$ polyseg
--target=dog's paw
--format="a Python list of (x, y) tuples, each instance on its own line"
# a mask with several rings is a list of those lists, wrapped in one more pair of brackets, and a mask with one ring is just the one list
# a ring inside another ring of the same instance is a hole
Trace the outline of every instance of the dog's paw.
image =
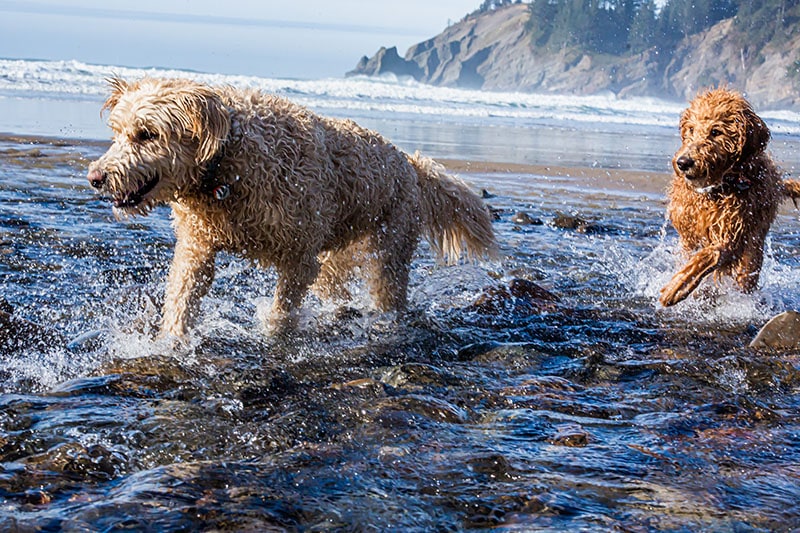
[(288, 337), (297, 330), (299, 321), (296, 313), (292, 313), (286, 314), (273, 312), (267, 317), (263, 321), (264, 328), (269, 335), (273, 337)]
[(687, 298), (698, 286), (704, 277), (703, 272), (699, 273), (693, 269), (686, 267), (673, 276), (673, 277), (660, 291), (661, 296), (659, 300), (662, 306), (667, 307), (673, 306)]
[(684, 267), (676, 273), (673, 277), (661, 290), (660, 302), (665, 308), (676, 304), (688, 297), (700, 284), (702, 280), (717, 268), (723, 256), (723, 250), (716, 248), (710, 247), (703, 249), (696, 253)]
[(680, 284), (676, 284), (673, 277), (673, 280), (661, 289), (659, 301), (663, 307), (669, 307), (678, 303), (687, 297), (689, 293), (679, 290), (682, 288)]
[(155, 337), (154, 341), (158, 346), (170, 351), (179, 351), (189, 345), (189, 339), (186, 333), (187, 332), (177, 333), (162, 329)]

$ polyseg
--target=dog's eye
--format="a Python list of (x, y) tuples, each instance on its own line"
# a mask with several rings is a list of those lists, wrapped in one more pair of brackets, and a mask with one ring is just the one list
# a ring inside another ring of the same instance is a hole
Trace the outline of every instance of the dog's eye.
[(713, 128), (710, 132), (710, 137), (714, 138), (719, 136), (722, 135), (722, 131), (716, 128)]
[(158, 136), (157, 134), (151, 131), (144, 129), (137, 131), (135, 135), (135, 140), (140, 143), (148, 142), (157, 138)]

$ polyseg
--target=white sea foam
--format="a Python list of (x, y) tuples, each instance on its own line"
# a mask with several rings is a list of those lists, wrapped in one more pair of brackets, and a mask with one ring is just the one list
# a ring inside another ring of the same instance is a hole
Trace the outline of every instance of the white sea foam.
[[(493, 92), (428, 86), (411, 80), (388, 76), (378, 78), (362, 77), (309, 80), (276, 79), (242, 75), (227, 75), (155, 68), (132, 68), (120, 66), (95, 65), (74, 61), (44, 61), (0, 59), (0, 93), (6, 96), (38, 98), (86, 98), (99, 101), (107, 91), (106, 78), (113, 76), (136, 79), (145, 76), (186, 77), (213, 84), (227, 84), (256, 88), (290, 97), (313, 108), (385, 114), (392, 113), (414, 115), (421, 119), (492, 120), (511, 122), (517, 125), (558, 124), (596, 125), (600, 127), (656, 127), (673, 128), (684, 104), (651, 98), (618, 99), (612, 94), (590, 96), (550, 95), (514, 92)], [(800, 114), (785, 110), (763, 113), (776, 133), (800, 134)]]

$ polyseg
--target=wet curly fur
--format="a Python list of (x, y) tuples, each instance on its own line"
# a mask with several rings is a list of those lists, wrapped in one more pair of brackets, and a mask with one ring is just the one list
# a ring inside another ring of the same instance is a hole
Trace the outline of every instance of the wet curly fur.
[(349, 121), (322, 117), (285, 99), (255, 90), (210, 86), (187, 80), (146, 78), (136, 81), (110, 79), (111, 93), (104, 105), (114, 134), (111, 148), (89, 167), (88, 178), (92, 186), (111, 197), (117, 215), (146, 214), (155, 204), (168, 203), (173, 209), (176, 249), (168, 277), (162, 321), (162, 334), (182, 336), (197, 314), (200, 300), (213, 281), (215, 256), (220, 250), (239, 254), (265, 266), (274, 266), (279, 274), (268, 324), (282, 329), (295, 323), (296, 312), (311, 285), (322, 297), (346, 296), (345, 285), (357, 267), (367, 276), (374, 301), (383, 312), (405, 308), (410, 264), (420, 236), (426, 237), (437, 255), (452, 262), (464, 254), (472, 258), (491, 257), (497, 252), (490, 215), (482, 200), (432, 160), (402, 152), (378, 134)]
[(688, 261), (661, 290), (660, 302), (667, 307), (684, 300), (710, 274), (731, 276), (744, 293), (756, 289), (762, 264), (765, 238), (783, 199), (800, 197), (800, 183), (782, 179), (780, 171), (766, 151), (771, 134), (767, 126), (741, 94), (724, 87), (700, 93), (683, 113), (680, 120), (681, 146), (672, 161), (675, 174), (669, 190), (668, 216), (679, 235), (681, 247)]

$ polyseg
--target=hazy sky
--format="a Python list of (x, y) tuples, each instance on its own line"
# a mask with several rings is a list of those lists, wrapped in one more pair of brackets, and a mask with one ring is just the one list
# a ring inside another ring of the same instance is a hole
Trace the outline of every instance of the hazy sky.
[(55, 0), (13, 1), (0, 0), (0, 57), (34, 59), (75, 59), (90, 63), (140, 67), (156, 66), (235, 74), (299, 78), (339, 77), (354, 67), (361, 56), (374, 54), (380, 46), (397, 46), (401, 56), (411, 45), (436, 35), (451, 22), (456, 22), (480, 6), (481, 0), (141, 0), (135, 2), (107, 0)]

